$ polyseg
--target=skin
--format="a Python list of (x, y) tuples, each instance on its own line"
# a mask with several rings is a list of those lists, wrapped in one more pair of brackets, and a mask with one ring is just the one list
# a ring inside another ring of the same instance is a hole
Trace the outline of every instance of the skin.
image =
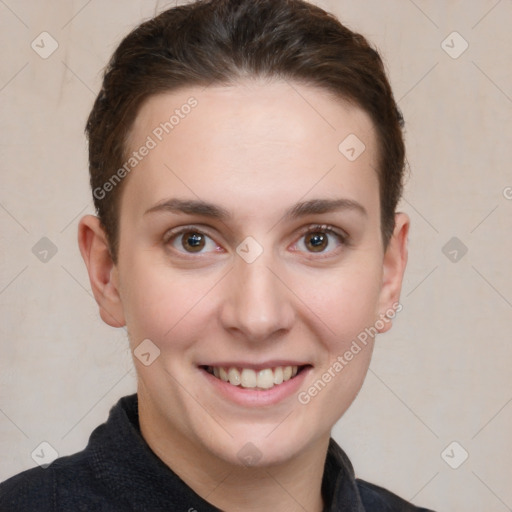
[[(373, 324), (398, 301), (407, 257), (408, 216), (397, 212), (395, 232), (385, 252), (381, 239), (376, 137), (373, 125), (367, 113), (317, 88), (280, 81), (266, 82), (250, 80), (232, 85), (182, 90), (151, 97), (140, 109), (130, 135), (129, 149), (138, 148), (158, 125), (193, 95), (199, 103), (143, 160), (126, 179), (120, 209), (120, 245), (117, 265), (110, 259), (106, 237), (96, 216), (84, 216), (79, 225), (79, 244), (103, 321), (115, 327), (127, 325), (132, 351), (146, 338), (160, 348), (160, 356), (148, 367), (134, 357), (137, 372), (141, 432), (151, 449), (202, 497), (223, 510), (322, 510), (321, 481), (331, 428), (351, 404), (363, 384), (373, 349), (372, 339), (307, 405), (300, 404), (296, 393), (273, 406), (240, 406), (219, 395), (196, 366), (217, 361), (295, 359), (312, 365), (299, 391), (307, 390), (347, 349), (360, 332)], [(163, 211), (144, 213), (168, 198), (204, 200), (226, 208), (233, 216), (222, 221), (201, 215)], [(360, 204), (367, 213), (345, 209), (288, 219), (283, 212), (301, 200), (345, 198)], [(347, 245), (330, 235), (322, 251), (312, 250), (311, 237), (300, 231), (316, 224), (328, 224), (349, 236)], [(187, 252), (179, 235), (169, 240), (169, 230), (192, 225), (209, 236), (201, 253)], [(354, 132), (367, 148), (353, 163), (338, 151), (339, 143)], [(264, 251), (253, 263), (246, 263), (235, 250), (247, 236), (253, 237)], [(260, 458), (252, 467), (245, 467), (237, 454), (249, 441), (257, 448)], [(384, 332), (392, 325), (390, 320), (379, 331)]]

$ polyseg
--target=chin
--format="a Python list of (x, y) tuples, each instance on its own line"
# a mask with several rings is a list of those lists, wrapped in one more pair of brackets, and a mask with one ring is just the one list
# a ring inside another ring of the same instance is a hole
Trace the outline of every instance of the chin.
[[(231, 465), (257, 468), (261, 468), (280, 465), (288, 462), (299, 456), (311, 444), (320, 436), (315, 436), (313, 432), (307, 434), (307, 429), (295, 423), (291, 428), (285, 422), (281, 425), (268, 425), (262, 430), (261, 426), (240, 426), (237, 433), (232, 427), (227, 426), (228, 431), (234, 436), (227, 439), (224, 431), (223, 439), (216, 440), (211, 437), (205, 439), (205, 448), (220, 459)], [(329, 430), (323, 435), (329, 437)]]

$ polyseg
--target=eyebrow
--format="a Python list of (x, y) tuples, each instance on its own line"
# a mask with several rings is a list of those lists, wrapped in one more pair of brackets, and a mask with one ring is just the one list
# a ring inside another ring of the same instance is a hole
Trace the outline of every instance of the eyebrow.
[[(180, 213), (203, 216), (222, 221), (226, 221), (232, 217), (231, 213), (227, 209), (215, 204), (201, 200), (184, 200), (176, 198), (172, 198), (160, 202), (146, 211), (143, 215), (156, 212), (165, 212)], [(291, 220), (308, 215), (328, 213), (341, 210), (354, 211), (365, 217), (368, 215), (366, 209), (359, 202), (349, 199), (341, 198), (339, 199), (314, 199), (297, 203), (285, 211), (284, 218)]]

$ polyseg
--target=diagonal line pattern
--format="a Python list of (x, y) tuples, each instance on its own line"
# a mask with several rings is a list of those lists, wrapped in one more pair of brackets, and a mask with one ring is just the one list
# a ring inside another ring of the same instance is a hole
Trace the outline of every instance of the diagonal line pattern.
[(0, 413), (3, 414), (6, 419), (15, 427), (28, 439), (29, 439), (29, 437), (13, 420), (1, 409), (0, 408)]
[(295, 411), (293, 410), (291, 411), (266, 435), (265, 438), (268, 438), (279, 426), (283, 424), (288, 417)]
[(0, 3), (4, 5), (27, 29), (29, 28), (27, 24), (23, 21), (23, 19), (19, 16), (6, 4), (4, 0), (0, 0)]
[(419, 494), (436, 478), (439, 474), (439, 472), (436, 472), (418, 491), (408, 500), (412, 502), (416, 497)]
[(165, 163), (163, 165), (183, 184), (191, 193), (195, 195), (197, 199), (201, 199), (182, 179), (178, 176), (174, 170)]
[(207, 494), (206, 494), (204, 498), (207, 500), (209, 496), (213, 493), (225, 482), (227, 478), (233, 474), (235, 470), (231, 470), (226, 476), (220, 480), (218, 484)]
[(21, 222), (12, 214), (7, 209), (4, 205), (0, 203), (0, 207), (23, 229), (26, 233), (30, 233), (29, 232)]
[(4, 90), (22, 71), (28, 66), (29, 62), (26, 62), (8, 81), (0, 88), (0, 92)]
[(494, 290), (510, 307), (512, 307), (512, 303), (493, 285), (490, 281), (483, 276), (473, 264), (472, 266), (473, 270)]
[(406, 294), (406, 298), (407, 297), (413, 293), (429, 276), (438, 268), (438, 265), (436, 265), (418, 284), (410, 291)]
[(79, 9), (61, 28), (62, 29), (63, 29), (73, 21), (87, 6), (92, 0), (88, 0), (84, 6)]
[(94, 295), (78, 281), (78, 279), (74, 277), (68, 269), (62, 265), (60, 265), (63, 270), (83, 289), (90, 297), (94, 299)]
[(439, 29), (439, 26), (424, 12), (413, 0), (409, 0), (411, 4), (412, 4), (428, 19), (435, 27)]
[(92, 406), (61, 438), (62, 440), (67, 437), (96, 406), (126, 377), (130, 372), (126, 371)]
[(472, 472), (477, 479), (497, 498), (508, 510), (512, 510), (512, 509), (487, 483), (474, 471), (472, 471)]
[(92, 204), (90, 201), (88, 204), (81, 209), (79, 213), (72, 218), (62, 229), (60, 232), (61, 233), (62, 233), (79, 217), (88, 207), (92, 205)]
[(84, 85), (95, 97), (96, 95), (96, 94), (93, 89), (92, 90), (83, 79), (76, 73), (63, 61), (61, 61), (64, 66)]
[(436, 62), (416, 83), (404, 94), (402, 96), (398, 101), (397, 103), (399, 103), (414, 89), (428, 76), (439, 63), (440, 62)]
[(284, 79), (284, 80), (303, 100), (321, 117), (335, 132), (336, 128), (332, 125), (331, 125), (327, 119), (306, 99), (288, 80)]
[(510, 402), (512, 402), (512, 398), (510, 398), (490, 419), (473, 435), (472, 439), (473, 439), (479, 435), (498, 415), (503, 411)]
[[(265, 473), (275, 482), (300, 506), (302, 510), (308, 512), (301, 503), (298, 502), (290, 493), (268, 470), (264, 469)], [(234, 473), (234, 469), (226, 475), (205, 497), (205, 499), (206, 499), (220, 487), (227, 479), (230, 476)]]
[(471, 61), (476, 68), (496, 87), (510, 102), (512, 102), (512, 98), (505, 93), (492, 78), (488, 75), (473, 61)]
[(470, 28), (474, 29), (486, 16), (492, 11), (500, 4), (502, 0), (498, 0), (480, 19)]
[(488, 217), (497, 209), (499, 205), (496, 205), (489, 213), (489, 214), (484, 217), (470, 232), (471, 233), (473, 233)]
[(300, 508), (306, 512), (310, 512), (299, 502), (297, 500), (274, 476), (269, 471), (265, 469), (265, 471), (274, 481), (278, 485), (283, 489), (286, 493)]
[(407, 403), (394, 391), (392, 389), (388, 384), (375, 373), (375, 371), (370, 368), (369, 371), (400, 401), (418, 420), (437, 438), (440, 438), (433, 429), (425, 423)]
[(403, 201), (407, 203), (426, 223), (437, 233), (439, 234), (439, 232), (431, 222), (429, 222), (427, 218), (410, 202), (407, 199), (403, 198)]
[(0, 290), (0, 294), (1, 294), (18, 278), (28, 267), (28, 265), (27, 265), (15, 276)]

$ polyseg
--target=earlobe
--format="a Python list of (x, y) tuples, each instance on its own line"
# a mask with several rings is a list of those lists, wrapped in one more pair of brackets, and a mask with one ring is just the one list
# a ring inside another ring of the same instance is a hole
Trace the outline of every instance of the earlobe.
[(118, 287), (118, 281), (117, 268), (113, 261), (110, 253), (106, 235), (98, 218), (92, 215), (87, 215), (80, 220), (78, 231), (78, 242), (81, 254), (86, 265), (92, 290), (99, 307), (101, 317), (105, 323), (113, 327), (121, 327), (125, 325), (125, 320)]
[(383, 259), (383, 265), (382, 282), (380, 294), (379, 309), (378, 313), (382, 316), (386, 316), (387, 321), (383, 321), (384, 326), (378, 331), (383, 333), (389, 330), (392, 325), (392, 319), (402, 307), (399, 301), (402, 285), (403, 277), (407, 263), (408, 253), (407, 245), (410, 222), (408, 215), (404, 213), (395, 213), (395, 226), (393, 234), (386, 249)]

